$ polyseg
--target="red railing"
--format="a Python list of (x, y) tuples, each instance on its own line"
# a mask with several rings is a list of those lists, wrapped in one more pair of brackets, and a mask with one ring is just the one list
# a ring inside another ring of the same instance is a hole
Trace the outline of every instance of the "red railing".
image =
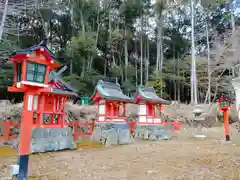
[(20, 126), (20, 123), (18, 122), (12, 122), (12, 120), (10, 119), (8, 119), (2, 122), (0, 122), (0, 127), (5, 127), (1, 129), (3, 129), (3, 135), (0, 135), (0, 141), (6, 141), (10, 140), (17, 139), (18, 135), (11, 135), (11, 131), (12, 127), (19, 126)]
[[(68, 126), (73, 127), (73, 134), (74, 140), (76, 140), (81, 136), (88, 136), (92, 134), (94, 129), (94, 125), (95, 121), (93, 120), (90, 121), (92, 122), (79, 122), (78, 120), (74, 120), (76, 121), (64, 123)], [(0, 141), (5, 141), (17, 139), (18, 135), (14, 134), (15, 135), (11, 135), (11, 129), (16, 126), (20, 126), (20, 122), (14, 122), (10, 119), (7, 120), (2, 122), (0, 122), (0, 127), (4, 127), (0, 129), (0, 130), (2, 129), (3, 130), (2, 135), (0, 134)], [(79, 127), (83, 127), (82, 128), (86, 127), (87, 131), (83, 132), (80, 132), (78, 131)], [(1, 130), (0, 132), (1, 133)]]
[[(161, 123), (166, 126), (168, 126), (172, 127), (168, 130), (173, 131), (180, 131), (181, 127), (181, 122), (179, 121), (173, 121), (172, 120), (171, 125), (168, 123), (170, 122), (164, 121)], [(137, 122), (133, 121), (129, 121), (128, 124), (129, 122), (129, 126), (130, 134), (134, 134), (133, 133), (136, 127)]]
[[(92, 135), (94, 128), (95, 120), (91, 120), (91, 122), (79, 122), (78, 120), (74, 120), (76, 121), (64, 123), (68, 126), (73, 128), (73, 134), (72, 134), (75, 141), (77, 141), (79, 137), (84, 136), (88, 136)], [(18, 135), (11, 135), (11, 131), (12, 127), (19, 126), (20, 126), (20, 123), (18, 122), (12, 122), (11, 118), (3, 122), (0, 122), (0, 127), (4, 127), (3, 135), (0, 134), (0, 141), (5, 141), (17, 139)], [(181, 123), (179, 122), (173, 121), (171, 124), (171, 131), (180, 131), (181, 125)], [(133, 121), (129, 121), (129, 126), (130, 134), (133, 134), (134, 131), (137, 123)], [(84, 126), (86, 131), (80, 132), (79, 131), (79, 127), (84, 128)], [(167, 121), (166, 123), (165, 121), (164, 125), (168, 125)]]
[[(92, 122), (80, 122), (77, 120), (73, 121), (75, 122), (69, 122), (65, 124), (69, 126), (72, 127), (73, 127), (73, 134), (72, 134), (75, 141), (77, 141), (80, 136), (88, 136), (92, 135), (94, 128), (95, 120), (94, 119), (90, 121)], [(79, 132), (78, 129), (80, 127), (87, 127), (88, 130), (84, 132)]]
[(136, 126), (137, 123), (134, 121), (130, 121), (128, 122), (129, 124), (129, 130), (131, 135), (134, 133)]
[(171, 130), (174, 131), (180, 131), (181, 126), (181, 122), (179, 121), (175, 122), (177, 121), (172, 121), (172, 126)]

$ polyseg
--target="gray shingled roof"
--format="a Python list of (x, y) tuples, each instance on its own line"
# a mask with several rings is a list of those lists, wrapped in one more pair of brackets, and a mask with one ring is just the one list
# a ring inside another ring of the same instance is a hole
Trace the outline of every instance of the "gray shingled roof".
[(60, 89), (53, 88), (53, 93), (63, 94), (67, 94), (66, 93), (70, 95), (78, 96), (78, 91), (76, 90), (72, 87), (59, 77), (55, 71), (51, 71), (49, 74), (49, 83), (52, 80), (57, 81), (62, 84), (65, 88), (64, 90), (60, 90)]
[(50, 55), (52, 59), (55, 59), (54, 55), (47, 47), (44, 42), (45, 41), (41, 41), (40, 43), (24, 49), (17, 51), (13, 52), (12, 55), (13, 56), (17, 54), (26, 54), (34, 51), (40, 48), (44, 48)]
[(139, 86), (137, 92), (138, 90), (138, 92), (140, 95), (142, 100), (156, 102), (154, 103), (170, 104), (170, 102), (159, 97), (156, 93), (153, 87), (147, 87)]
[(123, 93), (119, 84), (117, 84), (101, 80), (97, 82), (96, 88), (94, 93), (94, 95), (96, 91), (104, 98), (108, 100), (112, 100), (127, 101), (132, 101), (134, 100), (124, 94)]

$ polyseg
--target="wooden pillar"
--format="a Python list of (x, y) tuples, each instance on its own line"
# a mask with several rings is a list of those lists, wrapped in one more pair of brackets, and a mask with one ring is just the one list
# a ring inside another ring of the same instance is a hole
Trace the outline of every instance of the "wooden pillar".
[[(54, 118), (55, 114), (51, 114), (50, 116), (51, 116), (50, 120), (50, 124), (53, 125), (54, 123)], [(50, 95), (49, 98), (51, 98), (53, 104), (52, 104), (54, 108), (54, 96), (55, 95)], [(53, 112), (55, 112), (55, 111), (53, 107)]]
[[(55, 96), (56, 99), (55, 104), (55, 112), (58, 112), (59, 110), (59, 105), (60, 97), (59, 96)], [(58, 125), (59, 121), (59, 114), (55, 115), (57, 116), (56, 118), (56, 122)]]
[(113, 105), (114, 107), (113, 103), (110, 103), (110, 116), (113, 116), (114, 114), (114, 108)]
[(22, 114), (21, 126), (20, 131), (20, 137), (18, 150), (19, 156), (19, 169), (18, 180), (23, 180), (27, 179), (28, 169), (28, 163), (30, 151), (30, 147), (32, 131), (33, 115), (33, 106), (34, 94), (29, 92), (27, 92), (26, 94), (25, 92), (24, 98)]
[(19, 172), (18, 177), (17, 175), (18, 180), (26, 180), (28, 179), (27, 175), (28, 173), (28, 169), (29, 155), (20, 155), (19, 158)]
[(38, 102), (38, 109), (37, 107), (38, 111), (37, 109), (38, 116), (37, 114), (37, 119), (36, 123), (38, 128), (42, 127), (44, 123), (43, 124), (43, 119), (44, 105), (46, 101), (45, 99), (45, 95), (44, 94), (40, 94), (42, 95), (39, 95)]
[(125, 118), (126, 114), (126, 103), (121, 104), (123, 105), (123, 115)]
[(229, 130), (229, 125), (228, 114), (228, 110), (225, 110), (223, 111), (224, 115), (224, 121), (225, 135), (226, 141), (230, 141)]
[(7, 119), (4, 123), (4, 127), (3, 125), (5, 131), (4, 132), (4, 142), (5, 140), (8, 141), (9, 140), (11, 127), (11, 119)]
[(67, 98), (68, 97), (61, 97), (63, 98), (61, 110), (63, 114), (61, 114), (61, 128), (63, 128), (65, 124), (65, 115), (64, 108), (64, 104), (66, 104)]
[(159, 110), (161, 114), (162, 112), (162, 104), (159, 104)]
[(95, 121), (93, 118), (91, 121), (91, 124), (90, 133), (93, 133), (94, 129)]
[(78, 120), (75, 120), (73, 123), (73, 136), (75, 143), (78, 139)]
[(50, 68), (48, 66), (46, 69), (45, 77), (44, 84), (48, 84), (48, 80)]
[(26, 73), (27, 64), (25, 59), (22, 64), (22, 75), (21, 79), (23, 80), (27, 80), (26, 77), (27, 71)]
[(151, 104), (152, 108), (152, 112), (153, 122), (155, 117), (156, 117), (155, 104)]
[[(17, 64), (14, 64), (14, 82), (17, 82), (17, 78), (18, 74), (17, 69)], [(20, 72), (19, 71), (19, 73), (20, 73)]]

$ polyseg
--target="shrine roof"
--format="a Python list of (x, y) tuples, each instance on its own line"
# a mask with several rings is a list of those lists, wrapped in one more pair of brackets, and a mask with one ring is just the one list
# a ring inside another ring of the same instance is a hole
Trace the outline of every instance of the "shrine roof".
[(25, 54), (33, 52), (41, 48), (44, 48), (47, 53), (49, 54), (51, 59), (55, 59), (54, 55), (47, 47), (43, 42), (43, 41), (39, 43), (39, 44), (31, 46), (31, 47), (26, 48), (19, 51), (17, 51), (13, 52), (11, 56), (14, 56), (20, 54)]
[(130, 102), (134, 101), (134, 100), (123, 93), (121, 88), (119, 84), (114, 83), (101, 80), (99, 80), (96, 86), (93, 96), (91, 98), (92, 101), (97, 91), (101, 97), (107, 100), (114, 100), (119, 101)]
[(170, 102), (159, 97), (156, 93), (155, 89), (153, 87), (149, 87), (139, 86), (137, 89), (137, 93), (140, 97), (138, 98), (143, 101), (147, 101), (155, 103), (168, 104), (170, 104)]
[(63, 80), (62, 79), (58, 74), (57, 76), (57, 73), (53, 71), (52, 70), (49, 74), (49, 83), (51, 87), (52, 85), (52, 93), (61, 94), (66, 94), (74, 96), (78, 96), (78, 91), (76, 90)]

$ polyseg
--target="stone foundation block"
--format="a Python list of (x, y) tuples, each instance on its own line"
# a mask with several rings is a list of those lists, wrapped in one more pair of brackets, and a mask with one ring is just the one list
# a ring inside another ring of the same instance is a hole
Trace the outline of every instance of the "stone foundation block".
[(132, 143), (132, 140), (129, 129), (129, 125), (128, 124), (110, 123), (96, 123), (95, 126), (92, 136), (92, 140), (97, 141), (99, 141), (106, 145), (117, 145), (128, 144)]
[(169, 133), (169, 127), (165, 126), (153, 125), (137, 125), (134, 134), (134, 138), (142, 140), (149, 140), (153, 141), (162, 140), (167, 140), (171, 139), (171, 137)]
[[(55, 151), (67, 149), (76, 149), (76, 144), (72, 136), (72, 132), (71, 128), (67, 127), (65, 128), (36, 128), (32, 130), (32, 138), (30, 146), (30, 149), (31, 153), (35, 153), (51, 151)], [(18, 147), (19, 142), (19, 138), (14, 142), (13, 146), (17, 149)]]

